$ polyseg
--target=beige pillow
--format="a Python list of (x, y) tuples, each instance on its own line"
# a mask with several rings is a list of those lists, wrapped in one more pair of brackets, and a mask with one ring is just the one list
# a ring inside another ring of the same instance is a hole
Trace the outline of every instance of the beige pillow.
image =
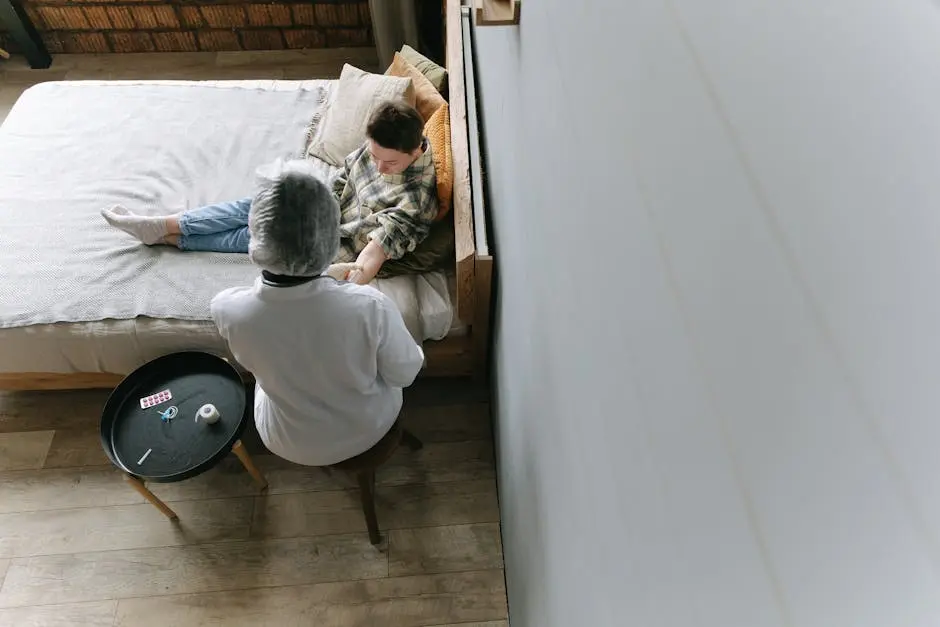
[(415, 91), (416, 107), (422, 119), (426, 123), (439, 108), (446, 102), (431, 82), (412, 65), (405, 60), (401, 54), (396, 52), (392, 63), (384, 74), (390, 76), (407, 77), (411, 79)]
[(447, 76), (447, 70), (418, 52), (413, 48), (405, 44), (400, 51), (405, 60), (413, 66), (432, 83), (437, 91), (445, 96), (445, 91)]
[(370, 116), (378, 105), (387, 101), (400, 101), (415, 106), (415, 94), (411, 79), (369, 73), (346, 63), (335, 87), (335, 92), (327, 110), (319, 124), (308, 149), (308, 154), (336, 166), (342, 166), (347, 156), (361, 146), (366, 138), (366, 130)]

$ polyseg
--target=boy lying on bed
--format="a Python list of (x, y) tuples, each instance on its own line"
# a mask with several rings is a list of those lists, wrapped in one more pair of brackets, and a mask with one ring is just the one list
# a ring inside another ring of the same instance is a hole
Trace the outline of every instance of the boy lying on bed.
[[(418, 112), (408, 105), (389, 102), (378, 106), (368, 123), (366, 143), (346, 158), (344, 167), (332, 182), (332, 190), (341, 208), (341, 248), (327, 273), (360, 284), (369, 284), (386, 260), (399, 258), (415, 249), (427, 236), (438, 209), (435, 171), (430, 146), (423, 134), (424, 123)], [(135, 214), (120, 205), (101, 211), (109, 224), (132, 235), (147, 245), (170, 245), (186, 251), (247, 253), (249, 248), (249, 213), (251, 198), (203, 207), (168, 216), (147, 216)]]

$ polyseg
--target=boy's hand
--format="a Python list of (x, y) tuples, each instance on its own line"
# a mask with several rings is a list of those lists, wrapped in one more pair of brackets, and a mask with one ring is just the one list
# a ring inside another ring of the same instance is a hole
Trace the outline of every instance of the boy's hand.
[(359, 255), (356, 261), (356, 269), (351, 270), (347, 276), (347, 280), (362, 285), (368, 284), (374, 278), (381, 267), (387, 259), (385, 252), (381, 245), (376, 240), (372, 240), (362, 251)]

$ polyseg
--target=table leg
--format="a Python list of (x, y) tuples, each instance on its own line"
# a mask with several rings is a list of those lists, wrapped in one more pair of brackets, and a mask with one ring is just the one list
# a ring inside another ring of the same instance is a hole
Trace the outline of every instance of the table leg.
[(178, 515), (150, 491), (140, 479), (130, 475), (125, 475), (126, 481), (145, 498), (171, 520), (178, 521)]
[(45, 69), (51, 65), (52, 59), (39, 35), (21, 6), (13, 4), (10, 0), (0, 0), (0, 24), (4, 25), (26, 58), (31, 68), (36, 69)]
[(239, 439), (233, 446), (232, 451), (238, 458), (242, 464), (259, 486), (262, 491), (267, 489), (268, 485), (267, 481), (253, 462), (247, 450)]

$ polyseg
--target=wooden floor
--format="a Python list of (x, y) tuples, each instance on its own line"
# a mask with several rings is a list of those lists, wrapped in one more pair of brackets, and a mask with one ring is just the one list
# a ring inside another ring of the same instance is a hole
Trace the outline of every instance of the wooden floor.
[(101, 451), (96, 431), (99, 412), (108, 395), (97, 391), (0, 394), (0, 625), (174, 627), (221, 625), (227, 626), (412, 627), (436, 625), (506, 627), (506, 606), (489, 410), (484, 393), (453, 382), (422, 382), (408, 392), (402, 420), (426, 445), (419, 453), (402, 450), (378, 474), (378, 514), (387, 542), (378, 550), (369, 543), (356, 491), (345, 477), (287, 463), (266, 452), (252, 433), (244, 438), (271, 487), (262, 497), (233, 455), (201, 477), (175, 484), (154, 484), (152, 488), (181, 516), (175, 526), (125, 484)]
[(345, 62), (368, 71), (376, 71), (377, 59), (374, 48), (352, 48), (348, 49), (202, 53), (161, 53), (82, 55), (55, 55), (51, 68), (44, 70), (31, 70), (22, 57), (15, 56), (8, 60), (0, 60), (0, 123), (4, 119), (15, 101), (25, 89), (39, 82), (62, 80), (118, 80), (151, 79), (196, 80), (286, 79), (334, 78), (339, 76)]
[[(176, 526), (128, 487), (103, 454), (97, 435), (97, 422), (106, 392), (0, 393), (0, 626), (256, 627), (417, 627), (422, 626), (505, 627), (507, 615), (489, 410), (485, 394), (459, 383), (424, 381), (408, 392), (402, 419), (426, 444), (419, 453), (401, 451), (377, 475), (377, 510), (386, 543), (378, 550), (369, 543), (356, 491), (348, 478), (286, 463), (265, 451), (254, 434), (244, 439), (271, 486), (262, 497), (233, 455), (205, 475), (185, 482), (151, 486), (182, 518)], [(338, 76), (344, 62), (375, 70), (375, 50), (353, 50), (228, 53), (57, 56), (51, 70), (30, 71), (20, 58), (0, 63), (0, 121), (22, 91), (40, 81), (70, 79), (187, 79), (306, 78)]]

